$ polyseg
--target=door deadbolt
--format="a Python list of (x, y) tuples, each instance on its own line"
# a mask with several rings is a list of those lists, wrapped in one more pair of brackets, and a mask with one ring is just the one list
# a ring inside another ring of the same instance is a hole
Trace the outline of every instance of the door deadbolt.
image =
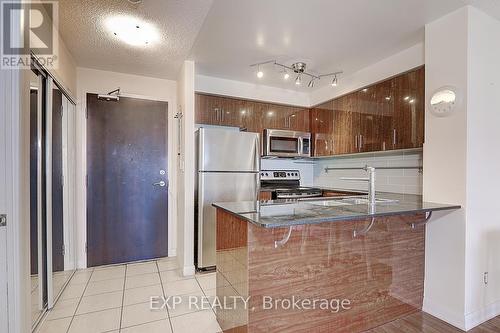
[(7, 215), (5, 214), (0, 214), (0, 227), (3, 227), (7, 225)]
[(164, 170), (160, 170), (160, 175), (165, 175), (166, 173), (166, 171)]

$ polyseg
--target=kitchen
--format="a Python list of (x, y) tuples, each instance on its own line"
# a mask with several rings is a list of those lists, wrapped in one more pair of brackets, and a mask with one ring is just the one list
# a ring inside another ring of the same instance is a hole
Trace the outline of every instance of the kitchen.
[[(0, 157), (0, 224), (0, 331), (9, 333), (150, 332), (350, 332), (500, 332), (499, 260), (500, 226), (496, 211), (499, 159), (493, 147), (499, 140), (498, 88), (500, 49), (491, 41), (500, 36), (500, 7), (486, 0), (325, 1), (153, 0), (60, 1), (28, 2), (5, 18), (13, 31), (3, 39), (21, 39), (37, 18), (43, 17), (42, 30), (32, 29), (28, 53), (14, 55), (31, 61), (30, 67), (4, 67), (0, 70), (2, 110)], [(50, 63), (34, 36), (42, 40), (51, 34), (55, 64)], [(2, 10), (12, 10), (19, 1), (1, 1)], [(23, 8), (30, 8), (30, 15), (22, 18)]]
[[(425, 224), (430, 221), (433, 212), (460, 209), (459, 205), (437, 204), (422, 202), (421, 195), (422, 152), (424, 137), (424, 68), (420, 67), (355, 91), (310, 109), (257, 102), (196, 93), (197, 149), (198, 155), (197, 220), (195, 225), (197, 234), (196, 259), (198, 270), (216, 270), (217, 285), (225, 286), (217, 290), (217, 298), (231, 297), (249, 300), (249, 306), (215, 310), (222, 331), (238, 332), (281, 331), (311, 331), (362, 332), (397, 320), (421, 308), (423, 298), (425, 249), (423, 240)], [(331, 313), (315, 309), (288, 312), (276, 307), (266, 308), (262, 298), (311, 300), (320, 294), (330, 300), (339, 293), (350, 306), (344, 313)], [(307, 186), (301, 175), (321, 173), (332, 179), (337, 186)], [(394, 173), (421, 183), (392, 191)], [(367, 175), (363, 177), (341, 177), (342, 173)], [(314, 172), (326, 162), (335, 166)], [(345, 159), (349, 160), (338, 167), (335, 159)], [(347, 263), (357, 256), (362, 256), (361, 262)], [(303, 316), (314, 318), (314, 321), (304, 321)], [(377, 177), (382, 170), (387, 175)]]

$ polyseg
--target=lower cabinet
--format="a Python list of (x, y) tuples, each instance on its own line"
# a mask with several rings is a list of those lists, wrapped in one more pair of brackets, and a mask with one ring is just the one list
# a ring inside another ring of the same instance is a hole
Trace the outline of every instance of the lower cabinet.
[(261, 191), (259, 194), (259, 200), (271, 200), (272, 198), (272, 192), (270, 191)]

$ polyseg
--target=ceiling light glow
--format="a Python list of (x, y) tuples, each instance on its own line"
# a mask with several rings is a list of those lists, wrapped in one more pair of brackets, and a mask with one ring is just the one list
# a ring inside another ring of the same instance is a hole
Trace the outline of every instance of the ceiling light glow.
[(141, 46), (153, 44), (159, 40), (159, 35), (157, 30), (153, 25), (140, 20), (140, 19), (130, 16), (125, 16), (121, 15), (108, 18), (105, 23), (108, 30), (121, 40), (126, 43), (133, 46)]

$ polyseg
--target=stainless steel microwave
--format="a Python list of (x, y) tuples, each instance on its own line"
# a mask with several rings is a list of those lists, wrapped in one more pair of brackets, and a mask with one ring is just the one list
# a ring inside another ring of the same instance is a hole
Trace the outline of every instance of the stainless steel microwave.
[(263, 137), (263, 156), (289, 157), (311, 157), (311, 133), (285, 130), (265, 129)]

